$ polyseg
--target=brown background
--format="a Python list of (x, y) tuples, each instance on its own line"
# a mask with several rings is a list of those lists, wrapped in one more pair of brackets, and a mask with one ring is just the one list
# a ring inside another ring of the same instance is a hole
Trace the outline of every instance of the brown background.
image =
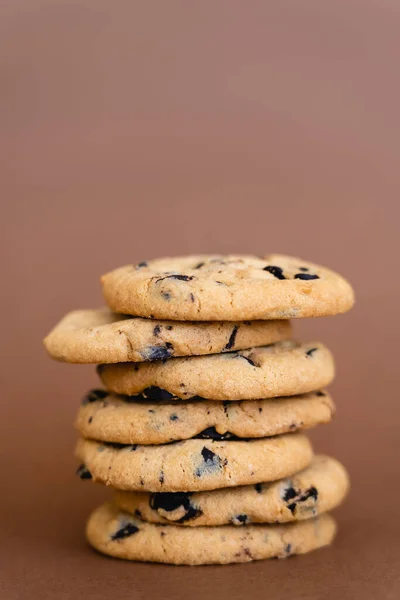
[[(399, 3), (390, 0), (202, 2), (3, 0), (0, 5), (0, 42), (2, 287), (0, 460), (3, 491), (0, 496), (2, 597), (12, 600), (30, 598), (285, 598), (398, 598), (400, 593), (399, 558), (399, 452), (398, 351), (400, 138)], [(162, 255), (198, 252), (286, 252), (328, 264), (350, 278), (357, 290), (357, 307), (342, 317), (303, 322), (296, 326), (303, 338), (321, 338), (337, 356), (338, 377), (332, 389), (338, 406), (337, 422), (312, 434), (317, 448), (340, 458), (350, 469), (354, 489), (345, 506), (337, 512), (341, 530), (333, 548), (300, 558), (226, 567), (185, 568), (126, 563), (100, 557), (86, 547), (83, 537), (84, 518), (106, 493), (102, 488), (75, 480), (72, 453), (75, 435), (71, 425), (81, 395), (97, 381), (93, 368), (51, 364), (41, 347), (41, 339), (67, 309), (101, 305), (98, 275), (119, 264)]]

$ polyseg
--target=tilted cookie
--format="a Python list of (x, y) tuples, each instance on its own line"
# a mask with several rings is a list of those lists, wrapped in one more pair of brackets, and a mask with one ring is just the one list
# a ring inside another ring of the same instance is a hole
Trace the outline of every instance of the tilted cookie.
[(264, 345), (291, 338), (291, 327), (289, 321), (204, 322), (199, 323), (168, 321), (156, 321), (113, 313), (108, 308), (95, 310), (77, 310), (66, 315), (43, 341), (48, 352), (54, 359), (72, 363), (108, 363), (161, 360), (174, 356), (204, 355)]
[(89, 543), (100, 552), (115, 557), (129, 560), (168, 563), (180, 565), (224, 564), (245, 562), (276, 557), (284, 558), (293, 554), (303, 554), (331, 543), (336, 533), (336, 524), (333, 518), (328, 514), (306, 521), (296, 523), (273, 525), (256, 525), (240, 528), (234, 526), (187, 528), (182, 528), (171, 525), (162, 526), (143, 522), (126, 513), (120, 511), (112, 504), (104, 504), (92, 513), (87, 523), (86, 534)]
[(78, 471), (79, 476), (84, 479), (92, 479), (119, 489), (134, 491), (149, 491), (153, 492), (168, 491), (195, 491), (206, 490), (271, 481), (294, 474), (309, 464), (313, 455), (311, 445), (307, 437), (299, 433), (292, 433), (279, 436), (248, 441), (218, 441), (193, 439), (162, 445), (135, 445), (107, 444), (81, 438), (78, 442), (76, 454), (82, 464)]
[(324, 387), (330, 383), (334, 376), (334, 364), (332, 355), (326, 347), (320, 343), (299, 344), (293, 341), (284, 341), (264, 347), (209, 356), (170, 359), (164, 362), (146, 363), (121, 363), (113, 365), (99, 365), (98, 372), (103, 383), (107, 389), (119, 394), (136, 395), (148, 390), (156, 397), (158, 392), (152, 388), (160, 388), (182, 399), (189, 399), (197, 396), (214, 400), (230, 400), (253, 399), (292, 395), (304, 393)]
[(307, 394), (283, 398), (230, 402), (219, 402), (203, 400), (189, 401), (174, 399), (155, 401), (147, 400), (142, 396), (118, 396), (102, 390), (93, 390), (86, 395), (78, 412), (76, 427), (83, 437), (103, 441), (127, 444), (162, 444), (194, 437), (205, 439), (223, 440), (243, 438), (260, 438), (308, 428), (328, 422), (332, 419), (335, 409), (333, 402), (329, 394), (324, 391), (311, 392)]
[(245, 525), (252, 523), (280, 523), (307, 519), (331, 510), (338, 506), (347, 494), (349, 487), (349, 476), (340, 462), (330, 457), (320, 455), (314, 457), (310, 465), (293, 476), (270, 483), (261, 483), (250, 486), (244, 486), (197, 493), (180, 492), (172, 493), (165, 492), (155, 493), (116, 491), (114, 497), (115, 504), (122, 510), (135, 515), (148, 522), (163, 524), (172, 524), (186, 526), (216, 526), (228, 524)]
[(105, 298), (108, 305), (116, 312), (154, 318), (180, 320), (228, 320), (283, 319), (332, 315), (347, 311), (354, 304), (354, 295), (351, 286), (343, 277), (324, 267), (297, 258), (273, 254), (261, 258), (250, 256), (212, 256), (208, 255), (158, 259), (122, 267), (108, 273), (101, 278)]

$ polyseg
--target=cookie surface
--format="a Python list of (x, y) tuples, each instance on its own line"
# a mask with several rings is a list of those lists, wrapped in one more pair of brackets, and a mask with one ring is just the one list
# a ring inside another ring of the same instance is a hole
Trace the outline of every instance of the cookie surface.
[(217, 441), (198, 439), (193, 439), (157, 446), (107, 444), (81, 438), (77, 443), (76, 455), (82, 464), (77, 473), (84, 479), (89, 478), (121, 490), (158, 492), (195, 491), (206, 490), (271, 481), (294, 474), (309, 464), (313, 456), (311, 444), (306, 436), (299, 433), (292, 433), (279, 436), (248, 441)]
[(44, 340), (44, 344), (51, 357), (57, 360), (73, 363), (109, 363), (159, 360), (175, 356), (184, 356), (210, 354), (264, 345), (291, 338), (291, 327), (289, 321), (206, 322), (199, 323), (168, 321), (156, 321), (113, 313), (108, 309), (73, 311), (65, 316)]
[(89, 543), (100, 552), (111, 556), (130, 560), (192, 565), (237, 563), (276, 557), (286, 557), (292, 554), (302, 554), (332, 543), (336, 530), (336, 524), (333, 518), (326, 514), (310, 520), (296, 523), (273, 525), (255, 525), (242, 528), (231, 526), (216, 527), (182, 528), (171, 525), (162, 526), (143, 522), (124, 512), (119, 511), (113, 504), (105, 504), (94, 511), (88, 520), (86, 534)]
[(107, 389), (119, 394), (132, 395), (139, 394), (149, 389), (160, 388), (182, 399), (189, 399), (197, 396), (214, 400), (231, 400), (254, 399), (301, 394), (327, 386), (334, 378), (334, 364), (332, 355), (327, 348), (320, 343), (299, 344), (289, 340), (264, 347), (209, 356), (170, 359), (164, 362), (146, 363), (121, 363), (114, 365), (99, 365), (98, 372), (103, 383)]
[(213, 256), (207, 255), (158, 259), (122, 267), (110, 272), (101, 278), (105, 299), (110, 308), (117, 312), (151, 318), (200, 321), (205, 320), (227, 320), (284, 319), (338, 314), (350, 309), (354, 302), (354, 295), (350, 284), (341, 276), (326, 268), (297, 258), (274, 254), (261, 258), (250, 256)]
[(312, 427), (330, 421), (334, 415), (335, 409), (332, 399), (326, 391), (311, 392), (303, 395), (281, 398), (232, 402), (217, 402), (204, 400), (192, 401), (183, 401), (179, 399), (162, 400), (157, 402), (134, 396), (118, 396), (102, 390), (91, 390), (84, 399), (77, 416), (76, 427), (83, 437), (102, 441), (126, 444), (162, 444), (199, 436), (204, 439), (261, 438)]
[(340, 462), (330, 457), (320, 455), (314, 457), (310, 465), (291, 477), (273, 482), (204, 492), (190, 493), (179, 492), (175, 493), (152, 493), (115, 491), (114, 501), (120, 510), (133, 514), (147, 522), (188, 526), (216, 526), (230, 524), (241, 526), (253, 523), (279, 523), (308, 519), (333, 509), (341, 503), (349, 490), (349, 480), (347, 472)]

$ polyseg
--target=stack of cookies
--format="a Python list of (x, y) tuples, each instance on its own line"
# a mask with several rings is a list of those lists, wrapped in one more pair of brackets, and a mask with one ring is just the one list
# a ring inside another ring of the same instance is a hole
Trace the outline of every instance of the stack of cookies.
[(45, 345), (52, 358), (72, 363), (98, 363), (98, 373), (104, 387), (87, 393), (79, 410), (76, 425), (81, 436), (76, 451), (79, 461), (78, 476), (111, 486), (113, 493), (112, 501), (96, 509), (87, 523), (87, 537), (91, 545), (103, 553), (126, 559), (181, 564), (233, 563), (304, 553), (331, 543), (337, 526), (328, 512), (342, 501), (350, 485), (344, 467), (334, 458), (314, 454), (304, 430), (330, 421), (336, 409), (330, 394), (324, 389), (334, 378), (334, 363), (330, 351), (320, 342), (300, 343), (292, 339), (290, 319), (338, 314), (350, 309), (354, 301), (352, 288), (344, 278), (325, 268), (288, 256), (270, 255), (263, 258), (248, 256), (201, 256), (154, 260), (119, 268), (102, 277), (103, 292), (109, 309), (75, 311), (67, 315), (45, 339)]

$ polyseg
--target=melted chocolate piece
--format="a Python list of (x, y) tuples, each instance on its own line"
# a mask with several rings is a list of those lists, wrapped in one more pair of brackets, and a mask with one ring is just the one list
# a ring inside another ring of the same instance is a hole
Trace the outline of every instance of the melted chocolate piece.
[(111, 536), (111, 540), (116, 541), (114, 540), (123, 539), (132, 535), (138, 532), (139, 528), (133, 524), (132, 523), (128, 523), (118, 530)]
[(162, 492), (158, 493), (153, 493), (150, 498), (150, 507), (155, 510), (163, 510), (167, 512), (172, 512), (182, 506), (185, 512), (183, 517), (176, 521), (178, 523), (182, 523), (196, 518), (203, 514), (201, 510), (192, 505), (190, 499), (192, 493), (177, 492), (175, 493)]
[(316, 348), (312, 348), (306, 351), (306, 356), (307, 356), (311, 357), (313, 354), (314, 353), (319, 349), (315, 347)]
[(267, 266), (262, 270), (264, 270), (270, 273), (275, 277), (278, 279), (283, 280), (287, 278), (283, 275), (283, 269), (277, 266)]
[(230, 335), (228, 342), (224, 348), (223, 350), (228, 350), (232, 349), (235, 343), (235, 340), (239, 326), (237, 325), (235, 325)]
[(288, 487), (284, 492), (282, 498), (286, 503), (289, 510), (294, 514), (297, 504), (304, 502), (310, 498), (312, 498), (316, 502), (318, 498), (318, 492), (315, 487), (311, 487), (302, 494), (298, 491), (292, 487)]
[(82, 405), (84, 405), (101, 400), (105, 398), (109, 395), (109, 392), (105, 390), (99, 389), (92, 389), (85, 395), (82, 401)]
[(193, 437), (196, 439), (211, 439), (215, 441), (237, 440), (241, 440), (241, 438), (229, 432), (226, 432), (222, 434), (216, 431), (215, 427), (209, 427), (204, 430), (195, 436)]
[(145, 349), (141, 354), (145, 361), (150, 361), (165, 360), (171, 357), (174, 353), (174, 349), (172, 343), (167, 342), (163, 345), (157, 346), (151, 346)]
[(92, 479), (92, 475), (85, 465), (83, 464), (81, 464), (78, 468), (76, 472), (76, 476), (77, 475), (83, 480), (90, 480)]
[(299, 274), (295, 274), (294, 279), (305, 280), (312, 280), (319, 279), (319, 276), (315, 274), (303, 273), (297, 273)]

